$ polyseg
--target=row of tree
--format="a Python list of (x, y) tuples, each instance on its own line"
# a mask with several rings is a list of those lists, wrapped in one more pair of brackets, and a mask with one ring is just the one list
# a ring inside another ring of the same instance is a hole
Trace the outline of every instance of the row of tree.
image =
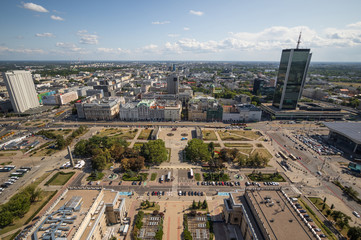
[(217, 168), (222, 168), (224, 162), (233, 162), (237, 163), (241, 167), (252, 167), (259, 168), (266, 167), (269, 161), (269, 159), (257, 153), (247, 156), (243, 154), (236, 148), (223, 148), (219, 153), (218, 157), (215, 157), (214, 143), (212, 142), (208, 144), (203, 142), (203, 140), (199, 139), (191, 139), (188, 143), (185, 149), (185, 154), (188, 160), (192, 162), (199, 162), (203, 161), (208, 163), (210, 167)]
[(33, 185), (29, 185), (16, 194), (12, 197), (10, 199), (7, 203), (0, 205), (0, 226), (3, 227), (12, 224), (15, 219), (24, 217), (25, 214), (29, 211), (31, 204), (35, 202), (41, 198), (42, 191), (34, 186)]
[(105, 169), (108, 164), (116, 162), (120, 163), (124, 171), (129, 171), (129, 170), (137, 172), (143, 168), (145, 164), (152, 165), (157, 165), (167, 160), (167, 150), (164, 141), (159, 139), (160, 140), (149, 141), (143, 145), (140, 151), (138, 151), (128, 147), (128, 143), (122, 138), (93, 136), (93, 137), (87, 140), (81, 140), (75, 145), (74, 154), (78, 156), (91, 158), (92, 168), (95, 170), (101, 171)]

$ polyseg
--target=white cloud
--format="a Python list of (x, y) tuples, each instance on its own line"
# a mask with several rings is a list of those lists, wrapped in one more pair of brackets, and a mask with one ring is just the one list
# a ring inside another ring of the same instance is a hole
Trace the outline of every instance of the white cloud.
[(38, 12), (43, 12), (45, 13), (49, 11), (43, 7), (40, 5), (39, 5), (32, 3), (23, 3), (22, 7), (26, 9)]
[(169, 21), (156, 21), (151, 23), (154, 25), (159, 25), (168, 24), (171, 22)]
[(78, 52), (80, 53), (84, 52), (84, 49), (79, 47), (75, 44), (74, 43), (62, 42), (58, 42), (56, 43), (56, 47), (58, 47), (64, 49), (68, 51), (74, 52)]
[(217, 41), (212, 40), (204, 41), (199, 41), (195, 39), (188, 38), (184, 38), (174, 42), (168, 42), (164, 45), (163, 50), (179, 54), (187, 52), (192, 53), (217, 53), (227, 51), (245, 51), (249, 52), (256, 51), (267, 51), (277, 49), (292, 48), (296, 48), (299, 33), (302, 29), (301, 48), (309, 48), (313, 49), (318, 48), (339, 48), (346, 47), (361, 46), (361, 29), (352, 29), (348, 28), (342, 29), (329, 28), (318, 32), (306, 26), (287, 27), (279, 26), (274, 26), (258, 32), (245, 32), (231, 33), (226, 37)]
[(10, 53), (14, 53), (29, 54), (41, 54), (45, 53), (44, 50), (40, 49), (29, 49), (25, 48), (19, 49), (12, 49), (4, 46), (0, 46), (0, 53), (6, 53), (6, 52)]
[(185, 31), (189, 31), (191, 29), (188, 27), (184, 27), (183, 30)]
[(51, 15), (51, 19), (58, 21), (64, 21), (64, 19), (63, 18), (59, 16)]
[(81, 37), (79, 41), (79, 43), (83, 44), (87, 44), (94, 45), (98, 44), (98, 36), (94, 34), (90, 34), (86, 31), (88, 30), (81, 30), (79, 31), (78, 31), (77, 35)]
[(193, 15), (200, 16), (204, 15), (204, 12), (192, 10), (190, 10), (189, 13)]
[(171, 38), (179, 37), (181, 35), (177, 34), (168, 34), (168, 37), (173, 37)]
[(347, 27), (352, 28), (361, 28), (361, 21), (358, 22), (346, 25)]
[(36, 33), (35, 36), (38, 37), (54, 37), (56, 36), (52, 33)]
[(108, 53), (121, 54), (130, 53), (130, 51), (125, 49), (117, 48), (97, 48), (97, 51), (103, 53)]

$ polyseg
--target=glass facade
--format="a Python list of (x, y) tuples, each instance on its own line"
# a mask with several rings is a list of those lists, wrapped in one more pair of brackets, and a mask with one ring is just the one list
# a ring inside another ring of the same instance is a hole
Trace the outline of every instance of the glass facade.
[(287, 49), (282, 51), (282, 54), (278, 73), (276, 86), (274, 94), (273, 102), (273, 106), (282, 109), (296, 109), (298, 100), (303, 89), (311, 56), (310, 49)]

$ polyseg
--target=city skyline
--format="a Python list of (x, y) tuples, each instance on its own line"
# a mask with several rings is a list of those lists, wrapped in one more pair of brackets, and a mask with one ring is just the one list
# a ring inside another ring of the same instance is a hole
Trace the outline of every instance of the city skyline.
[(229, 1), (225, 2), (210, 1), (154, 2), (142, 1), (128, 2), (107, 1), (107, 4), (94, 1), (60, 2), (38, 1), (5, 1), (1, 4), (6, 10), (0, 18), (3, 23), (0, 45), (0, 60), (119, 60), (130, 61), (134, 60), (193, 61), (203, 60), (208, 61), (279, 61), (279, 52), (285, 48), (295, 48), (299, 34), (302, 30), (301, 48), (311, 48), (313, 53), (313, 61), (349, 62), (360, 61), (361, 57), (361, 21), (357, 11), (361, 6), (358, 1), (350, 1), (346, 4), (334, 1), (305, 1), (300, 4), (296, 2), (279, 1), (270, 3), (266, 1), (248, 2)]

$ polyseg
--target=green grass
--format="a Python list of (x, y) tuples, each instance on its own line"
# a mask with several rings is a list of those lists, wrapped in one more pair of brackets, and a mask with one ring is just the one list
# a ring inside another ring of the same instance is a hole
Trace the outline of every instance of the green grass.
[(249, 174), (248, 177), (251, 181), (268, 182), (285, 182), (285, 179), (279, 174), (276, 175), (272, 174), (262, 174), (258, 175), (258, 173), (254, 173), (256, 174)]
[(208, 141), (216, 141), (218, 140), (216, 135), (214, 131), (215, 130), (202, 130), (203, 138), (203, 140)]
[(42, 200), (38, 201), (31, 205), (30, 210), (21, 218), (15, 220), (14, 223), (1, 229), (0, 231), (0, 235), (4, 234), (10, 231), (12, 231), (21, 227), (28, 223), (34, 216), (34, 214), (39, 212), (46, 204), (50, 200), (54, 193), (54, 191), (43, 191), (42, 194)]
[(139, 140), (148, 140), (152, 131), (152, 129), (143, 129), (138, 137)]
[(197, 181), (201, 181), (201, 174), (199, 173), (195, 173), (195, 180)]
[(135, 135), (136, 136), (138, 129), (131, 129), (133, 130), (127, 129), (109, 128), (108, 128), (101, 131), (100, 132), (97, 136), (102, 137), (106, 136), (111, 137), (120, 137), (127, 140), (134, 139)]
[(76, 172), (71, 172), (65, 173), (63, 172), (59, 172), (55, 174), (45, 185), (64, 185), (75, 173)]
[[(152, 212), (156, 210), (159, 211), (160, 209), (160, 205), (155, 203), (154, 207), (151, 207), (151, 206), (147, 208), (145, 207), (140, 206), (140, 208), (144, 211), (151, 211)], [(152, 202), (149, 204), (152, 205)]]
[(225, 147), (236, 148), (241, 147), (248, 148), (252, 148), (253, 146), (252, 144), (246, 143), (224, 143)]
[(223, 174), (223, 176), (220, 175), (220, 173), (203, 173), (203, 177), (204, 181), (229, 181), (230, 179), (229, 175), (227, 174)]
[(96, 181), (100, 180), (104, 177), (104, 173), (102, 172), (97, 172), (97, 174), (92, 173), (91, 175), (87, 177), (87, 181)]
[(269, 161), (272, 157), (272, 154), (270, 153), (269, 152), (267, 149), (263, 148), (257, 148), (253, 151), (252, 155), (253, 154), (259, 153), (259, 155), (264, 157), (268, 159)]
[(149, 180), (154, 181), (155, 181), (157, 177), (157, 173), (152, 173), (151, 175), (151, 179)]
[(127, 174), (123, 174), (122, 180), (125, 181), (146, 181), (148, 179), (148, 175), (150, 174), (147, 173), (139, 173), (138, 175), (133, 177), (129, 177)]
[(260, 132), (256, 131), (252, 131), (234, 130), (227, 130), (223, 131), (218, 131), (219, 134), (222, 140), (230, 140), (245, 141), (254, 140), (258, 139), (258, 138), (263, 135)]
[(250, 155), (253, 149), (254, 148), (238, 148), (239, 151), (245, 155)]

